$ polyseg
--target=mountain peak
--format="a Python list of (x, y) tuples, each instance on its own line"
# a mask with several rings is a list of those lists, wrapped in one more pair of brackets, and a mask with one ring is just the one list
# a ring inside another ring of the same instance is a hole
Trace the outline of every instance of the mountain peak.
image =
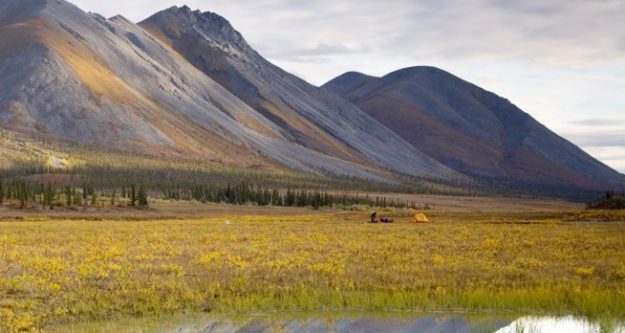
[(200, 35), (204, 38), (223, 43), (230, 43), (242, 48), (248, 47), (240, 33), (236, 31), (227, 19), (213, 12), (207, 11), (193, 10), (189, 7), (185, 5), (181, 7), (175, 6), (155, 14), (141, 23), (144, 24), (154, 24), (159, 26), (174, 27), (181, 33), (188, 32), (194, 32)]
[(337, 77), (336, 79), (341, 80), (349, 80), (360, 79), (373, 78), (375, 77), (360, 72), (354, 71), (349, 71)]
[(174, 13), (172, 14), (183, 15), (189, 17), (195, 17), (200, 16), (202, 12), (198, 10), (192, 10), (189, 6), (185, 5), (181, 7), (177, 6), (173, 6), (162, 12)]
[(322, 87), (326, 89), (333, 90), (341, 94), (358, 89), (360, 87), (364, 86), (373, 81), (379, 79), (369, 75), (354, 71), (350, 71), (343, 74), (333, 79), (322, 86)]
[(450, 77), (454, 77), (453, 75), (446, 71), (436, 67), (430, 66), (413, 66), (411, 67), (403, 68), (385, 75), (384, 78), (400, 79), (404, 78), (423, 77), (441, 76)]
[(113, 16), (108, 19), (109, 20), (115, 22), (125, 23), (129, 23), (132, 24), (132, 22), (125, 17), (121, 15), (118, 14), (118, 15)]

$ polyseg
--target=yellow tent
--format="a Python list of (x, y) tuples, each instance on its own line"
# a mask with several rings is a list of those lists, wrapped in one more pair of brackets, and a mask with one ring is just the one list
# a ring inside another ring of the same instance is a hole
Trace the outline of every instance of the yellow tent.
[(425, 214), (421, 213), (417, 213), (419, 214), (415, 214), (413, 222), (416, 223), (429, 223), (429, 221)]

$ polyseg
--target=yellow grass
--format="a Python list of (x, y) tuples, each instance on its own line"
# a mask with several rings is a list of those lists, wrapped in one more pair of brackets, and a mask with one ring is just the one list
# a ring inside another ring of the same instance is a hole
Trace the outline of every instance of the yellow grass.
[(0, 222), (0, 332), (35, 331), (50, 324), (65, 322), (70, 319), (91, 320), (116, 317), (204, 311), (213, 312), (357, 310), (439, 310), (502, 311), (625, 316), (625, 225), (617, 222), (595, 224), (572, 222), (561, 223), (559, 218), (498, 214), (483, 218), (478, 214), (467, 215), (439, 213), (430, 216), (434, 224), (407, 224), (413, 212), (398, 223), (386, 225), (366, 225), (367, 216), (360, 213), (295, 216), (234, 216), (205, 219), (146, 221), (94, 221), (28, 220), (16, 222)]

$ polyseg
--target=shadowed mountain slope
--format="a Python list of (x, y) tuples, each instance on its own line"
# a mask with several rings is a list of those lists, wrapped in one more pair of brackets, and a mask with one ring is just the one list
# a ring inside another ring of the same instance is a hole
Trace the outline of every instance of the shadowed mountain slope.
[(398, 134), (416, 148), (459, 172), (482, 178), (594, 189), (604, 189), (624, 181), (623, 176), (551, 131), (507, 100), (439, 69), (431, 67), (414, 67), (400, 70), (379, 78), (353, 72), (346, 73), (325, 84), (324, 89), (335, 91), (351, 101), (374, 118)]
[(427, 177), (448, 179), (458, 177), (456, 173), (440, 164), (416, 149), (352, 104), (335, 94), (311, 85), (271, 64), (250, 47), (241, 35), (222, 16), (209, 12), (193, 11), (186, 6), (172, 8), (158, 13), (139, 24), (184, 56), (187, 60), (255, 109), (261, 115), (272, 121), (292, 141), (317, 151), (339, 157), (357, 164), (374, 164), (399, 173)]

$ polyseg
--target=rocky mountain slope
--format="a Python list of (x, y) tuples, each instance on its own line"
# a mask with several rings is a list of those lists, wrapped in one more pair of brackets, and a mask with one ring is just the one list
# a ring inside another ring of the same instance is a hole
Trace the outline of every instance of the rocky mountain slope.
[(416, 148), (459, 172), (482, 178), (561, 186), (601, 189), (623, 181), (623, 176), (618, 173), (551, 131), (507, 100), (439, 69), (430, 67), (414, 67), (400, 70), (379, 78), (353, 72), (346, 73), (325, 84), (324, 88), (341, 94), (410, 143)]
[[(449, 178), (455, 173), (419, 152), (397, 136), (385, 135), (379, 130), (369, 134), (361, 124), (375, 122), (360, 110), (336, 96), (332, 96), (338, 107), (324, 110), (327, 114), (313, 114), (307, 119), (297, 119), (303, 129), (314, 128), (309, 133), (311, 138), (319, 138), (319, 144), (305, 145), (267, 115), (257, 111), (194, 66), (168, 45), (139, 26), (119, 16), (107, 19), (95, 14), (89, 14), (62, 0), (3, 0), (0, 5), (0, 125), (13, 130), (44, 133), (80, 142), (162, 155), (215, 160), (240, 165), (272, 167), (286, 167), (309, 172), (324, 172), (379, 180), (388, 175), (387, 169), (420, 177)], [(343, 130), (349, 139), (349, 146), (336, 139)], [(331, 125), (317, 126), (316, 117), (327, 120)], [(298, 100), (285, 98), (285, 103), (305, 103)], [(351, 123), (349, 117), (358, 118)], [(371, 144), (363, 143), (366, 137)]]
[(270, 63), (250, 47), (241, 35), (222, 17), (214, 13), (194, 11), (185, 6), (171, 8), (158, 13), (139, 24), (185, 57), (189, 62), (226, 88), (280, 128), (290, 140), (306, 147), (359, 164), (377, 164), (387, 169), (406, 174), (449, 179), (457, 176), (449, 169), (442, 166), (410, 145), (352, 104), (334, 94), (313, 86)]
[(171, 7), (136, 25), (121, 16), (109, 18), (86, 12), (63, 0), (3, 0), (0, 4), (0, 127), (19, 133), (53, 137), (83, 144), (160, 156), (209, 161), (264, 170), (286, 169), (391, 182), (417, 177), (465, 185), (476, 179), (588, 189), (602, 189), (624, 181), (622, 176), (547, 129), (506, 100), (438, 69), (423, 67), (404, 69), (379, 78), (349, 72), (319, 89), (272, 64), (255, 51), (226, 19), (214, 13), (194, 11), (187, 7)]

